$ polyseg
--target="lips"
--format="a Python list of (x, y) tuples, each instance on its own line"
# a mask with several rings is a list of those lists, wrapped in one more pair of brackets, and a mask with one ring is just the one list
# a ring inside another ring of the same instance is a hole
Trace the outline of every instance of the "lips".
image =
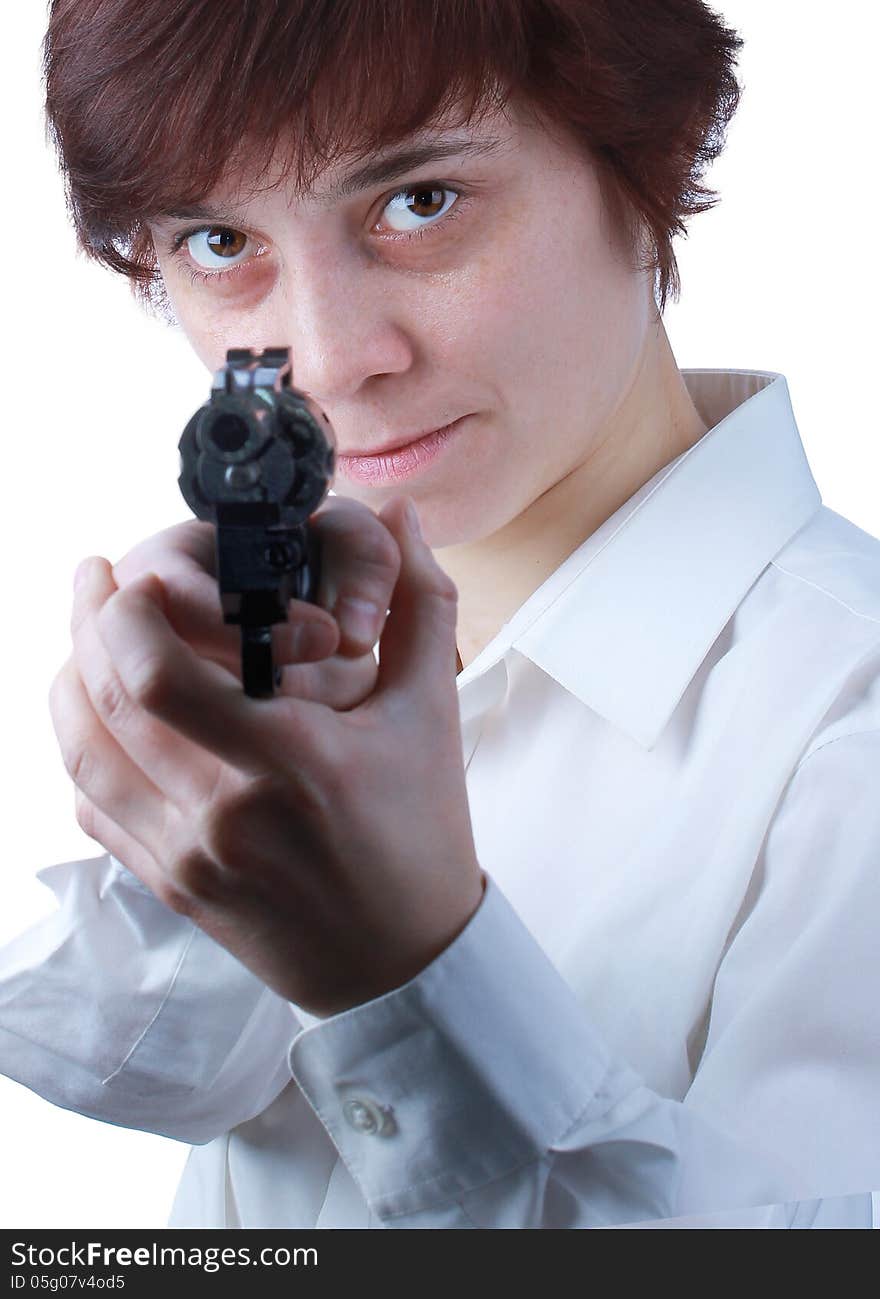
[(368, 449), (349, 449), (338, 452), (339, 456), (351, 458), (359, 458), (382, 455), (399, 450), (444, 429), (450, 428), (454, 424), (464, 417), (456, 417), (458, 418), (444, 425), (430, 427), (418, 433), (404, 435), (396, 439), (390, 440), (378, 446)]

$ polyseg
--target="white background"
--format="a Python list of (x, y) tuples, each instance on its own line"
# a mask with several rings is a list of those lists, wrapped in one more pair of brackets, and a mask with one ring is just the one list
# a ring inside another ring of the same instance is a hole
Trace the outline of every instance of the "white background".
[[(4, 26), (0, 98), (4, 126), (3, 503), (0, 519), (3, 625), (0, 657), (4, 702), (2, 761), (3, 854), (0, 878), (0, 944), (52, 908), (51, 894), (33, 878), (40, 866), (103, 852), (75, 823), (72, 786), (61, 763), (47, 708), (48, 687), (69, 651), (68, 623), (72, 573), (80, 558), (96, 552), (114, 561), (141, 539), (188, 516), (177, 488), (177, 442), (185, 420), (207, 396), (207, 375), (180, 333), (140, 312), (122, 279), (77, 257), (52, 153), (45, 142), (41, 114), (40, 45), (45, 19), (44, 4), (16, 5)], [(816, 23), (814, 9), (791, 0), (727, 0), (717, 6), (747, 41), (739, 65), (745, 92), (723, 155), (707, 179), (723, 196), (716, 209), (693, 219), (689, 238), (677, 242), (683, 299), (666, 310), (667, 328), (680, 366), (771, 369), (786, 374), (806, 452), (825, 504), (880, 537), (880, 459), (875, 394), (878, 297), (876, 187), (876, 18), (866, 0), (841, 0)], [(176, 1142), (95, 1122), (58, 1109), (0, 1075), (0, 1227), (163, 1227), (187, 1150)]]

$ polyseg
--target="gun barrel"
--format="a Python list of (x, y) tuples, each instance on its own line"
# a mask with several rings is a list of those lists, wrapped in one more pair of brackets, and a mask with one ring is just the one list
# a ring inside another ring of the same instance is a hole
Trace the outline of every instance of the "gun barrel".
[(308, 520), (326, 496), (334, 476), (336, 442), (329, 420), (309, 395), (293, 387), (290, 349), (270, 348), (258, 353), (249, 349), (228, 349), (226, 365), (214, 374), (210, 399), (191, 417), (180, 439), (180, 490), (194, 515), (215, 525), (218, 588), (224, 621), (242, 626), (242, 676), (245, 692), (256, 697), (272, 696), (281, 679), (272, 662), (271, 625), (286, 620), (289, 599), (316, 600), (320, 575), (320, 550)]

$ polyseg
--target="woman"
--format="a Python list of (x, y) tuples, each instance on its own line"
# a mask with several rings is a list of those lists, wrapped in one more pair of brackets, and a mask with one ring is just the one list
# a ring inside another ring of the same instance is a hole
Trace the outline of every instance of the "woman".
[(281, 697), (249, 701), (236, 677), (237, 632), (219, 625), (209, 529), (191, 523), (151, 539), (113, 566), (98, 556), (84, 564), (75, 597), (72, 653), (53, 684), (52, 716), (86, 829), (105, 856), (49, 869), (63, 906), (17, 948), (46, 958), (8, 966), (3, 1002), (4, 1070), (61, 1105), (195, 1143), (171, 1223), (212, 1226), (587, 1227), (859, 1192), (875, 1183), (876, 959), (878, 543), (821, 505), (778, 374), (678, 370), (662, 325), (663, 306), (678, 286), (670, 237), (710, 200), (699, 180), (736, 105), (735, 36), (697, 0), (646, 7), (500, 0), (427, 12), (414, 3), (339, 5), (217, 6), (55, 3), (47, 41), (48, 105), (82, 245), (174, 314), (209, 370), (234, 346), (291, 345), (295, 378), (328, 412), (341, 451), (335, 497), (314, 519), (326, 553), (320, 606), (292, 608)]

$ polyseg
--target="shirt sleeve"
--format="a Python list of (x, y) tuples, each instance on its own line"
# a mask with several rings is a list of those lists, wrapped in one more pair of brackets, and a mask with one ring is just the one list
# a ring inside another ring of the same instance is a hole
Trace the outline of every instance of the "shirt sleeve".
[(880, 733), (839, 738), (816, 751), (793, 775), (757, 862), (749, 908), (718, 965), (706, 1044), (690, 1090), (682, 1100), (659, 1096), (599, 1039), (583, 1006), (490, 878), (480, 908), (450, 946), (413, 980), (383, 996), (303, 1029), (290, 1047), (291, 1069), (371, 1207), (387, 1227), (603, 1227), (832, 1197), (850, 1197), (863, 1217), (864, 1194), (880, 1184), (880, 1083), (877, 921), (880, 910)]
[(299, 1025), (293, 1008), (192, 923), (165, 906), (109, 853), (101, 857), (52, 865), (37, 873), (60, 902), (56, 910), (0, 949), (0, 1071), (55, 1104), (109, 1122), (201, 1145), (263, 1110), (290, 1080), (287, 1052)]

